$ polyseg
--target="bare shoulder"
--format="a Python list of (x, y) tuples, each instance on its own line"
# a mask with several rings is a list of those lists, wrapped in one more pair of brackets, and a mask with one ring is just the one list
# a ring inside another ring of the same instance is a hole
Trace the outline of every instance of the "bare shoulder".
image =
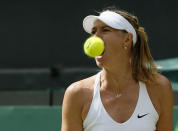
[(163, 94), (167, 94), (172, 92), (172, 88), (171, 83), (169, 79), (163, 75), (159, 73), (157, 73), (154, 78), (155, 78), (155, 81), (150, 83), (147, 83), (148, 85), (151, 89), (152, 90), (158, 93), (159, 93), (160, 96), (164, 95), (163, 96), (165, 95)]
[(159, 119), (157, 123), (157, 130), (163, 131), (162, 130), (168, 131), (172, 131), (173, 129), (173, 93), (171, 83), (166, 77), (160, 74), (157, 74), (155, 78), (156, 78), (156, 85), (155, 83), (156, 94), (154, 95), (159, 96), (160, 106), (160, 110)]
[(158, 73), (155, 78), (156, 78), (156, 83), (154, 85), (156, 86), (153, 86), (157, 88), (154, 89), (156, 90), (156, 94), (155, 95), (159, 96), (160, 105), (161, 113), (164, 110), (169, 110), (167, 109), (168, 107), (170, 111), (173, 106), (173, 92), (171, 83), (169, 79), (163, 75)]
[(159, 91), (162, 95), (164, 98), (165, 94), (167, 97), (167, 95), (171, 95), (172, 91), (172, 87), (171, 83), (169, 79), (163, 75), (158, 73), (155, 78), (156, 78), (156, 86), (157, 86)]
[(82, 123), (83, 121), (82, 116), (83, 108), (85, 104), (92, 96), (92, 92), (95, 79), (95, 76), (94, 76), (87, 78), (83, 80), (78, 81), (71, 84), (66, 90), (64, 96), (62, 107), (62, 126), (61, 130), (64, 131), (72, 131), (70, 130), (77, 131), (82, 131)]
[(86, 100), (87, 98), (91, 93), (92, 92), (95, 79), (96, 74), (95, 76), (94, 74), (94, 76), (92, 76), (88, 78), (78, 81), (73, 83), (66, 89), (64, 97), (70, 97), (72, 101), (77, 101), (75, 102), (79, 101), (80, 104), (81, 102)]
[(169, 105), (171, 108), (173, 101), (173, 95), (171, 83), (168, 79), (168, 78), (161, 74), (157, 73), (155, 76), (155, 81), (151, 83), (147, 84), (147, 89), (148, 91), (153, 104), (157, 111), (159, 115), (160, 115), (162, 111), (164, 108), (165, 107)]

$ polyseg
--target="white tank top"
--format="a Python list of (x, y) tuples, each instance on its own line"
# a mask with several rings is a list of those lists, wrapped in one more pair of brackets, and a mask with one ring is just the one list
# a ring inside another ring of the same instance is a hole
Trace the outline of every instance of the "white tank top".
[(137, 104), (133, 113), (129, 119), (125, 122), (123, 123), (119, 123), (112, 119), (105, 109), (102, 103), (100, 95), (100, 73), (98, 73), (95, 81), (93, 98), (91, 103), (89, 111), (86, 118), (83, 123), (83, 125), (84, 131), (155, 131), (156, 129), (156, 124), (158, 120), (159, 116), (152, 103), (148, 94), (145, 84), (139, 81), (139, 95), (138, 99)]

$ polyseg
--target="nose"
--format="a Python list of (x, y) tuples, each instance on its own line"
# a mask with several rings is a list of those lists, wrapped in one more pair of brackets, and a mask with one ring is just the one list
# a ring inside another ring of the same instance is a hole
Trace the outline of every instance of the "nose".
[(96, 36), (102, 38), (102, 34), (99, 30), (95, 32), (94, 36)]

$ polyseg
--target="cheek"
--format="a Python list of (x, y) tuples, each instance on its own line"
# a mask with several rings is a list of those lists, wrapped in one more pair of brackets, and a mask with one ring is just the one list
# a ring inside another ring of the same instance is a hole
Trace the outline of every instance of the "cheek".
[(107, 56), (108, 55), (113, 55), (111, 56), (115, 55), (113, 56), (121, 55), (123, 52), (123, 47), (124, 39), (123, 35), (119, 32), (111, 32), (111, 33), (104, 35), (103, 34), (103, 39), (105, 43), (105, 48), (107, 53), (108, 52)]
[(123, 47), (122, 44), (122, 43), (119, 39), (111, 38), (107, 40), (106, 39), (105, 44), (106, 50), (110, 52), (111, 53), (116, 53), (121, 51)]

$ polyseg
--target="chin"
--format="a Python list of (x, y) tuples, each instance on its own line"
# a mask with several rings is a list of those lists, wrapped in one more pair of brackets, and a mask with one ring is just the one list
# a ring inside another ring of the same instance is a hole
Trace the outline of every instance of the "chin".
[(101, 68), (103, 68), (104, 64), (105, 63), (101, 62), (96, 61), (96, 65)]

